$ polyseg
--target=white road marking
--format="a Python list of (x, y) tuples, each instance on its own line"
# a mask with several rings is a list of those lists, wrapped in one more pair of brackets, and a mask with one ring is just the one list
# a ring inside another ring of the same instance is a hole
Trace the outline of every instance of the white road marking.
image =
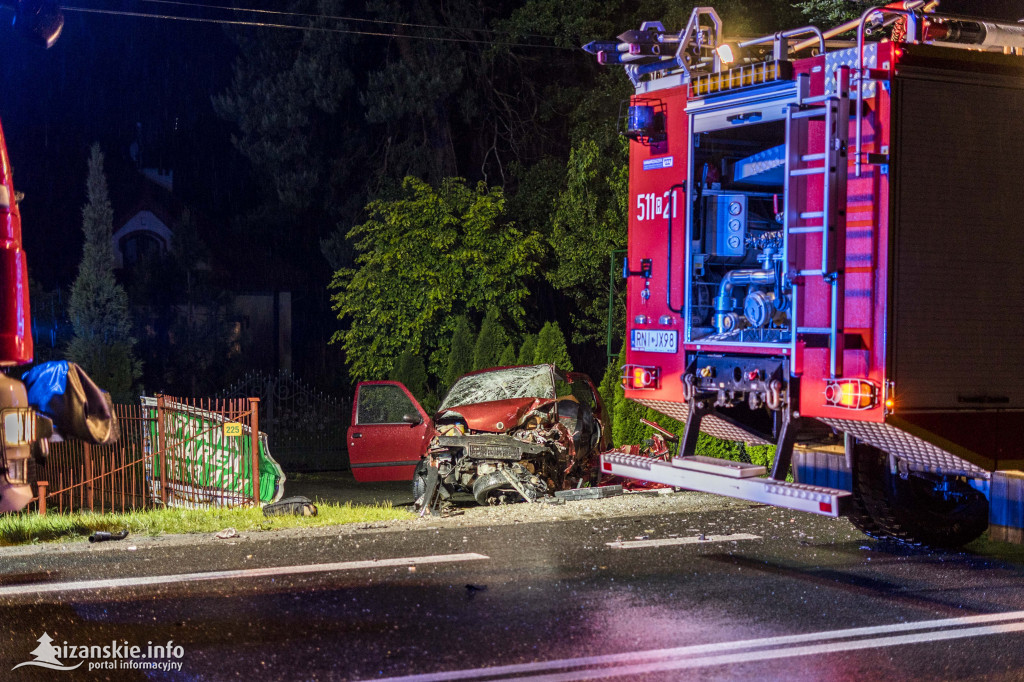
[(374, 568), (471, 561), (489, 559), (488, 556), (475, 553), (456, 554), (357, 561), (232, 570), (194, 573), (52, 583), (41, 583), (4, 586), (0, 588), (0, 597), (18, 595), (128, 587), (229, 579), (305, 574)]
[[(642, 674), (652, 672), (841, 652), (852, 650), (914, 644), (962, 638), (1024, 632), (1024, 610), (948, 619), (902, 623), (783, 636), (696, 645), (529, 663), (374, 679), (378, 682), (443, 682), (448, 680), (499, 679), (503, 676), (535, 674), (528, 678), (531, 682), (564, 682)], [(897, 635), (922, 630), (929, 631)]]
[(605, 543), (609, 546), (618, 549), (629, 549), (651, 547), (722, 542), (760, 539), (760, 536), (743, 533), (728, 535), (714, 535), (706, 536), (702, 539), (698, 537), (681, 537), (650, 540), (620, 541)]
[(875, 638), (741, 653), (654, 662), (608, 669), (592, 669), (529, 677), (530, 682), (568, 682), (634, 675), (682, 669), (765, 661), (783, 658), (836, 653), (845, 651), (907, 645), (972, 637), (1024, 632), (1024, 621), (1005, 624), (964, 629), (954, 629), (907, 635)]

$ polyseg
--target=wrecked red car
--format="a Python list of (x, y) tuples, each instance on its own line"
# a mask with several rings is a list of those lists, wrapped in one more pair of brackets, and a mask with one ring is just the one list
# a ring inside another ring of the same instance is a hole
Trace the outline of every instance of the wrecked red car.
[(412, 480), (417, 505), (434, 505), (459, 493), (470, 493), (481, 505), (524, 500), (531, 501), (558, 490), (596, 482), (598, 453), (606, 449), (604, 410), (592, 381), (584, 374), (562, 372), (550, 364), (489, 369), (467, 374), (456, 381), (431, 419), (403, 385), (397, 382), (365, 382), (358, 384), (348, 442), (350, 462), (356, 481)]

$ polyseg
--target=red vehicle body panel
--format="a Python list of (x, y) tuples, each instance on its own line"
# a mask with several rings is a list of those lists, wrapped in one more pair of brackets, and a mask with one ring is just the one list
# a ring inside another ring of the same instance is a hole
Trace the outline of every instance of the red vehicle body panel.
[(31, 332), (28, 278), (25, 253), (22, 249), (21, 221), (12, 181), (12, 173), (2, 132), (0, 130), (0, 181), (7, 197), (8, 206), (0, 206), (0, 285), (4, 294), (0, 302), (0, 365), (5, 366), (24, 364), (32, 361), (33, 354), (33, 342)]
[[(409, 391), (400, 382), (386, 381), (360, 382), (357, 388), (353, 406), (351, 426), (347, 430), (348, 454), (354, 478), (360, 482), (412, 480), (415, 468), (434, 433), (433, 422)], [(408, 399), (411, 408), (422, 420), (417, 424), (389, 420), (389, 423), (360, 423), (360, 402), (365, 396), (364, 387), (393, 387)]]
[(554, 401), (546, 399), (534, 398), (518, 398), (474, 404), (469, 404), (451, 407), (450, 411), (455, 412), (464, 417), (469, 430), (473, 431), (502, 433), (517, 424), (531, 411), (539, 407)]

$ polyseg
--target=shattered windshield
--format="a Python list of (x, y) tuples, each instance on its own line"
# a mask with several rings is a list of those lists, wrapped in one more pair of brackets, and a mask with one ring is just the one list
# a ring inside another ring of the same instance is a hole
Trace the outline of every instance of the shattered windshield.
[(552, 380), (551, 368), (548, 364), (534, 366), (509, 368), (462, 377), (452, 386), (438, 410), (443, 410), (462, 405), (518, 398), (539, 398), (552, 399), (556, 397)]

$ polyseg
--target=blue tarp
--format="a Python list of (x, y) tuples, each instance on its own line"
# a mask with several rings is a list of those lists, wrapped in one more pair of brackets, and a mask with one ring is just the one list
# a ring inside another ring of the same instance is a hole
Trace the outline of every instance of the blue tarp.
[(25, 373), (22, 378), (27, 388), (29, 404), (38, 412), (52, 420), (57, 434), (63, 438), (76, 438), (94, 444), (107, 444), (116, 441), (118, 429), (109, 394), (98, 387), (78, 365), (65, 361), (51, 361), (37, 366)]

